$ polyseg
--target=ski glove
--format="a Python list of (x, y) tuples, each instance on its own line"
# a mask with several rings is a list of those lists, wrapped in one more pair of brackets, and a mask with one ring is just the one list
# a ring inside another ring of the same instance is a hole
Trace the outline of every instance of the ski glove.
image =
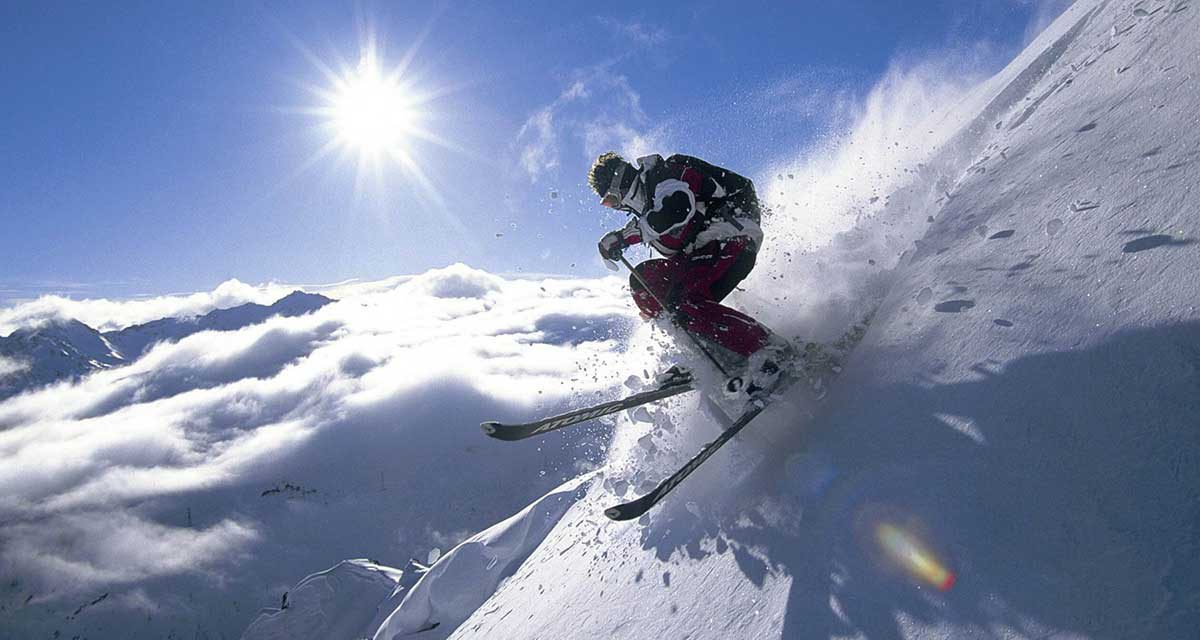
[(604, 235), (600, 240), (598, 244), (598, 249), (600, 254), (604, 259), (615, 261), (620, 258), (624, 249), (628, 246), (623, 236), (621, 231), (613, 231)]
[(598, 245), (600, 254), (605, 260), (614, 261), (619, 259), (624, 249), (642, 241), (637, 217), (632, 217), (622, 229), (607, 233), (601, 239)]

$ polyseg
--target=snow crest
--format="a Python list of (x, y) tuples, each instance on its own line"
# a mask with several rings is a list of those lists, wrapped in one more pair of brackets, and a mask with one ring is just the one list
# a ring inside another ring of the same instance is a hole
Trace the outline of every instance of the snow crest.
[(513, 516), (471, 537), (440, 558), (416, 584), (373, 636), (374, 640), (393, 640), (445, 625), (452, 629), (465, 620), (494, 593), (502, 580), (512, 574), (521, 561), (529, 556), (555, 527), (569, 508), (585, 495), (594, 475), (589, 474), (563, 484)]
[[(344, 561), (332, 568), (306, 577), (292, 590), (284, 595), (280, 608), (263, 611), (242, 636), (242, 640), (299, 640), (305, 638), (328, 640), (359, 640), (369, 635), (391, 610), (383, 606), (403, 577), (402, 572), (362, 559)], [(365, 606), (376, 602), (376, 607)]]

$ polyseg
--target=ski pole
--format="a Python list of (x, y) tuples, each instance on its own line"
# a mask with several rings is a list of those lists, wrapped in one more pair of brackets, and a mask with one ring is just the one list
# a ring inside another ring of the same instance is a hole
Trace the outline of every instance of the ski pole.
[[(677, 322), (676, 322), (673, 313), (670, 317), (672, 322), (687, 335), (700, 350), (713, 364), (722, 375), (726, 377), (730, 385), (740, 385), (740, 381), (736, 382), (719, 362), (691, 331)], [(649, 285), (627, 260), (623, 254), (619, 254), (620, 261), (653, 299), (664, 311), (673, 311), (657, 295)]]

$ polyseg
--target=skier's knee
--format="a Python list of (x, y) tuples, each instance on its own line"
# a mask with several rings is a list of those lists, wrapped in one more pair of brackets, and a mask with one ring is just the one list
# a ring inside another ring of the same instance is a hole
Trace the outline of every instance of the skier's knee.
[(632, 290), (634, 300), (636, 305), (639, 309), (642, 317), (648, 320), (658, 317), (663, 310), (653, 295), (644, 288), (636, 285)]

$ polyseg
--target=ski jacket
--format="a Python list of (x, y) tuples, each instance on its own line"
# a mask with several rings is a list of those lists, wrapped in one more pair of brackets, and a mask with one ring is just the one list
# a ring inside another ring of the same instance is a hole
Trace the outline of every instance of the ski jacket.
[(648, 243), (666, 257), (682, 252), (690, 253), (715, 241), (745, 236), (750, 239), (753, 251), (757, 251), (763, 239), (760, 206), (751, 180), (735, 173), (691, 156), (676, 154), (664, 160), (661, 155), (656, 154), (637, 159), (640, 168), (633, 185), (634, 200), (640, 205), (640, 210), (631, 211), (635, 216), (620, 233), (627, 244)]

